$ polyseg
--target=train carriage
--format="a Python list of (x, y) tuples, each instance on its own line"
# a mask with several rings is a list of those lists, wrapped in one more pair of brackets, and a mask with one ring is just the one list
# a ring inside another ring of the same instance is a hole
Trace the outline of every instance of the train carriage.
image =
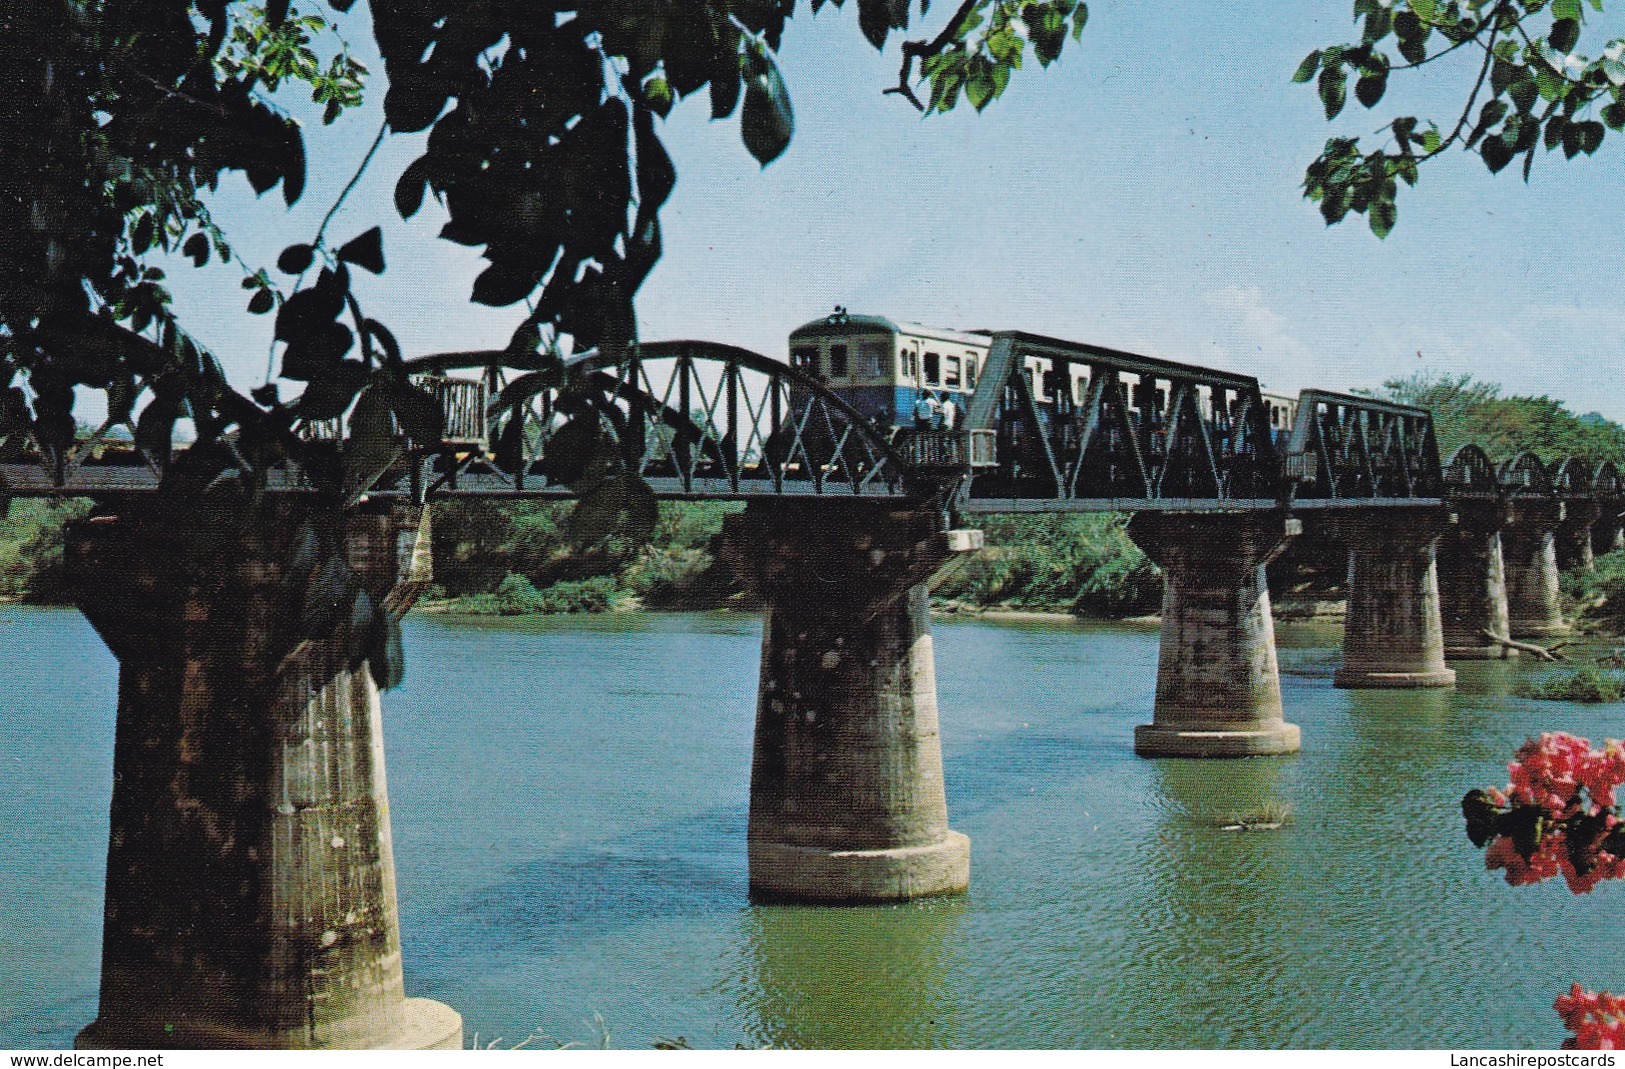
[[(950, 330), (876, 316), (853, 314), (838, 306), (831, 315), (796, 328), (789, 336), (790, 363), (795, 368), (819, 380), (859, 412), (890, 433), (913, 428), (915, 405), (923, 393), (934, 397), (941, 406), (951, 402), (959, 415), (965, 412), (987, 358), (991, 338), (988, 332)], [(1050, 358), (1029, 353), (1023, 370), (1046, 431), (1050, 430), (1052, 413), (1069, 414), (1087, 402), (1091, 369), (1085, 362), (1067, 362), (1059, 372)], [(1125, 389), (1127, 414), (1134, 424), (1151, 437), (1169, 400), (1167, 384), (1126, 372), (1118, 376)], [(1290, 435), (1296, 415), (1297, 398), (1265, 391), (1271, 437), (1278, 446)], [(1204, 420), (1211, 418), (1212, 393), (1203, 392), (1199, 402)], [(1056, 427), (1064, 438), (1070, 429), (1069, 425)]]
[(819, 380), (879, 427), (892, 430), (912, 426), (915, 406), (923, 393), (932, 396), (942, 405), (951, 401), (962, 414), (987, 356), (989, 337), (984, 333), (946, 330), (874, 316), (850, 314), (839, 308), (829, 316), (801, 326), (789, 335), (791, 366)]

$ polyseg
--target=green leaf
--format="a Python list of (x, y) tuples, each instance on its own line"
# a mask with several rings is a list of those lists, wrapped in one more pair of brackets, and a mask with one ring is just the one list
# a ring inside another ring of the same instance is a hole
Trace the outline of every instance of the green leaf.
[(137, 448), (161, 467), (167, 467), (170, 458), (174, 425), (179, 417), (181, 400), (178, 395), (154, 396), (141, 414), (134, 433), (134, 442)]
[(207, 236), (201, 231), (190, 236), (183, 245), (182, 252), (193, 260), (194, 266), (199, 267), (205, 266), (210, 256), (210, 244)]
[(1426, 23), (1431, 23), (1436, 20), (1437, 12), (1434, 0), (1410, 0), (1410, 6), (1420, 20)]
[(394, 201), (398, 214), (403, 218), (410, 218), (420, 207), (426, 190), (428, 165), (427, 157), (421, 157), (406, 167), (397, 182), (394, 191)]
[(300, 243), (288, 246), (280, 254), (277, 263), (278, 269), (287, 274), (294, 275), (299, 275), (309, 268), (313, 262), (314, 252), (312, 245)]
[(675, 95), (669, 82), (663, 77), (656, 75), (645, 82), (642, 88), (645, 101), (650, 110), (663, 118), (668, 116), (675, 102)]
[(1308, 54), (1300, 64), (1290, 80), (1294, 83), (1303, 83), (1308, 82), (1318, 69), (1322, 55), (1321, 51), (1317, 49)]
[(247, 310), (252, 314), (261, 315), (270, 312), (275, 305), (274, 295), (270, 289), (259, 289), (254, 294), (247, 306)]
[(1479, 150), (1481, 156), (1489, 170), (1493, 173), (1497, 173), (1509, 163), (1513, 157), (1513, 152), (1510, 146), (1498, 136), (1484, 138), (1481, 144)]
[(1551, 8), (1552, 16), (1556, 21), (1573, 21), (1577, 23), (1583, 19), (1583, 12), (1581, 7), (1580, 0), (1553, 0)]
[(375, 226), (344, 245), (336, 252), (339, 259), (353, 264), (376, 275), (384, 272), (385, 264), (382, 248), (381, 227)]
[(536, 288), (537, 280), (533, 268), (527, 264), (493, 263), (475, 279), (471, 299), (478, 303), (499, 307), (515, 303), (527, 297)]
[(1335, 118), (1342, 110), (1346, 101), (1346, 74), (1341, 68), (1328, 67), (1321, 72), (1318, 83), (1318, 91), (1328, 120)]
[(569, 517), (568, 530), (570, 542), (583, 547), (593, 545), (615, 532), (620, 525), (622, 513), (627, 505), (627, 482), (619, 476), (600, 480), (584, 491)]
[(138, 256), (144, 254), (152, 245), (155, 232), (155, 223), (151, 212), (142, 215), (135, 224), (131, 236), (131, 247), (134, 254)]
[(300, 418), (309, 421), (322, 421), (342, 416), (367, 380), (370, 372), (359, 360), (340, 360), (322, 369), (312, 378), (296, 404), (295, 411)]
[(1611, 129), (1617, 131), (1625, 129), (1625, 105), (1615, 101), (1601, 108), (1601, 117), (1604, 123)]
[(430, 394), (414, 386), (408, 385), (396, 389), (391, 393), (390, 400), (396, 420), (413, 444), (421, 449), (436, 445), (441, 441), (444, 429), (444, 414), (440, 406)]
[(1380, 100), (1384, 94), (1387, 82), (1387, 75), (1385, 71), (1383, 74), (1367, 75), (1357, 81), (1355, 89), (1357, 99), (1367, 108), (1374, 107)]
[(1552, 25), (1548, 39), (1552, 48), (1560, 52), (1567, 53), (1573, 49), (1578, 40), (1580, 29), (1580, 24), (1576, 18), (1558, 18)]
[(321, 538), (314, 525), (308, 520), (296, 531), (282, 570), (281, 583), (285, 591), (303, 591), (320, 561), (323, 549)]
[(1556, 147), (1563, 141), (1564, 135), (1569, 123), (1566, 117), (1561, 114), (1553, 114), (1546, 122), (1544, 133), (1544, 144), (1546, 149), (1550, 150)]
[(1371, 205), (1368, 216), (1368, 221), (1371, 231), (1380, 239), (1385, 239), (1392, 230), (1396, 222), (1397, 208), (1394, 200), (1379, 200)]
[(395, 433), (391, 402), (377, 386), (365, 389), (356, 400), (349, 419), (349, 435), (344, 445), (343, 462), (346, 486), (351, 493), (365, 492), (401, 456), (403, 448)]
[(402, 639), (400, 618), (387, 609), (380, 609), (374, 619), (373, 630), (367, 653), (367, 661), (375, 683), (380, 690), (387, 691), (399, 686), (404, 680), (406, 664)]
[(1537, 82), (1527, 67), (1519, 67), (1508, 89), (1508, 95), (1519, 112), (1529, 112), (1538, 96)]
[(600, 433), (600, 416), (595, 412), (590, 411), (574, 417), (556, 430), (543, 444), (538, 469), (553, 485), (570, 485), (581, 479), (596, 452)]
[(746, 52), (745, 98), (741, 121), (743, 141), (752, 155), (764, 167), (782, 154), (793, 136), (794, 119), (787, 91), (773, 56), (765, 47), (753, 45)]
[(627, 537), (639, 542), (647, 541), (653, 534), (659, 523), (659, 506), (654, 490), (645, 480), (635, 474), (623, 473), (622, 478), (625, 484), (625, 505), (626, 517), (623, 532)]

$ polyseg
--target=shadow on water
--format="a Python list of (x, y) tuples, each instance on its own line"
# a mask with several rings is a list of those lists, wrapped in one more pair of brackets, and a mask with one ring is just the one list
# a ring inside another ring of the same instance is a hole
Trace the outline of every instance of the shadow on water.
[(1295, 757), (1216, 761), (1158, 759), (1151, 778), (1158, 820), (1144, 832), (1136, 854), (1140, 869), (1124, 886), (1140, 924), (1113, 948), (1119, 994), (1100, 1005), (1096, 1042), (1113, 1046), (1166, 1047), (1267, 1046), (1279, 1043), (1283, 1015), (1291, 1015), (1298, 994), (1282, 981), (1294, 954), (1295, 912), (1288, 903), (1297, 873), (1290, 852), (1293, 824), (1270, 830), (1234, 830), (1237, 823), (1289, 814), (1284, 788), (1294, 771)]
[(955, 748), (947, 774), (950, 822), (972, 821), (1046, 785), (1068, 782), (1100, 771), (1104, 766), (1129, 760), (1133, 754), (1131, 736), (1094, 735), (1088, 736), (1018, 731)]
[(744, 942), (723, 993), (732, 996), (751, 1042), (767, 1047), (856, 1049), (941, 1047), (949, 1042), (959, 1015), (954, 986), (946, 975), (966, 907), (963, 898), (949, 898), (892, 906), (843, 907), (754, 906), (744, 923)]
[(569, 851), (541, 855), (510, 866), (496, 882), (471, 891), (462, 903), (438, 916), (436, 940), (460, 947), (463, 952), (494, 956), (548, 956), (571, 950), (585, 940), (659, 921), (690, 921), (736, 913), (746, 906), (748, 891), (744, 847), (746, 827), (745, 811), (715, 810), (660, 824), (628, 836)]

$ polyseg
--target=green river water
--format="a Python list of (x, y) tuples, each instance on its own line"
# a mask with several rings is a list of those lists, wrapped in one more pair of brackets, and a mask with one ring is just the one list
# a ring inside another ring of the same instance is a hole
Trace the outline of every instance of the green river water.
[[(438, 998), (463, 1013), (470, 1039), (518, 1041), (538, 1029), (556, 1041), (598, 1042), (597, 1015), (618, 1047), (681, 1035), (696, 1046), (895, 1047), (1554, 1047), (1565, 1034), (1550, 1003), (1570, 982), (1625, 991), (1625, 953), (1615, 935), (1625, 883), (1576, 897), (1559, 884), (1509, 889), (1464, 838), (1458, 802), (1469, 787), (1505, 783), (1505, 762), (1524, 737), (1547, 729), (1619, 737), (1625, 705), (1586, 707), (1511, 698), (1512, 681), (1533, 664), (1461, 664), (1454, 691), (1388, 692), (1334, 690), (1337, 628), (1280, 625), (1284, 704), (1305, 738), (1301, 755), (1242, 761), (1139, 760), (1132, 753), (1132, 726), (1150, 719), (1158, 642), (1154, 628), (940, 621), (934, 632), (951, 823), (972, 838), (972, 889), (962, 898), (872, 909), (753, 906), (746, 895), (745, 821), (760, 619), (741, 615), (646, 615), (516, 622), (410, 618), (407, 684), (385, 698), (389, 777), (408, 993)], [(64, 1047), (95, 1014), (117, 666), (76, 612), (6, 606), (0, 617), (0, 1048)], [(1271, 804), (1291, 811), (1278, 832), (1222, 831), (1229, 818)]]

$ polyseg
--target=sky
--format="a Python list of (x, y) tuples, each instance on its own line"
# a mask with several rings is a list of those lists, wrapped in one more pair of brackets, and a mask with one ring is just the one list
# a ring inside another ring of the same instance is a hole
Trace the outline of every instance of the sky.
[[(741, 145), (737, 117), (713, 123), (705, 93), (679, 103), (662, 129), (680, 180), (662, 215), (665, 254), (637, 298), (641, 337), (725, 341), (784, 359), (788, 332), (840, 304), (853, 311), (960, 329), (1016, 329), (1252, 374), (1273, 390), (1368, 388), (1413, 373), (1472, 374), (1514, 393), (1545, 394), (1625, 422), (1625, 286), (1620, 285), (1625, 203), (1619, 136), (1590, 159), (1540, 153), (1528, 186), (1511, 169), (1492, 177), (1475, 156), (1453, 155), (1428, 164), (1417, 189), (1401, 191), (1397, 230), (1379, 241), (1358, 216), (1329, 229), (1300, 189), (1304, 169), (1330, 135), (1371, 137), (1397, 113), (1449, 122), (1461, 105), (1466, 70), (1392, 80), (1388, 97), (1372, 112), (1355, 103), (1329, 124), (1312, 86), (1289, 81), (1309, 50), (1357, 38), (1349, 0), (1229, 0), (1221, 4), (1170, 4), (1163, 0), (1095, 0), (1084, 37), (1047, 70), (1031, 60), (990, 108), (921, 118), (903, 99), (881, 94), (897, 78), (896, 48), (877, 54), (859, 34), (855, 8), (798, 9), (779, 55), (795, 108), (796, 136), (784, 156), (762, 170)], [(483, 259), (434, 236), (446, 217), (432, 201), (406, 222), (392, 208), (394, 178), (421, 150), (422, 136), (391, 135), (328, 231), (337, 242), (382, 224), (388, 272), (356, 284), (365, 309), (396, 332), (407, 355), (504, 346), (524, 310), (483, 308), (466, 300)], [(271, 268), (282, 245), (310, 240), (381, 125), (382, 63), (374, 63), (369, 102), (331, 127), (305, 122), (311, 169), (304, 198), (290, 212), (277, 191), (256, 199), (241, 176), (229, 176), (210, 204), (245, 259)], [(183, 323), (221, 357), (232, 383), (248, 388), (266, 380), (273, 318), (248, 316), (234, 267), (190, 268), (183, 261), (169, 271)], [(363, 4), (343, 27), (359, 56), (374, 58)], [(1580, 47), (1595, 54), (1616, 26), (1590, 25)], [(928, 32), (952, 5), (936, 3)]]

